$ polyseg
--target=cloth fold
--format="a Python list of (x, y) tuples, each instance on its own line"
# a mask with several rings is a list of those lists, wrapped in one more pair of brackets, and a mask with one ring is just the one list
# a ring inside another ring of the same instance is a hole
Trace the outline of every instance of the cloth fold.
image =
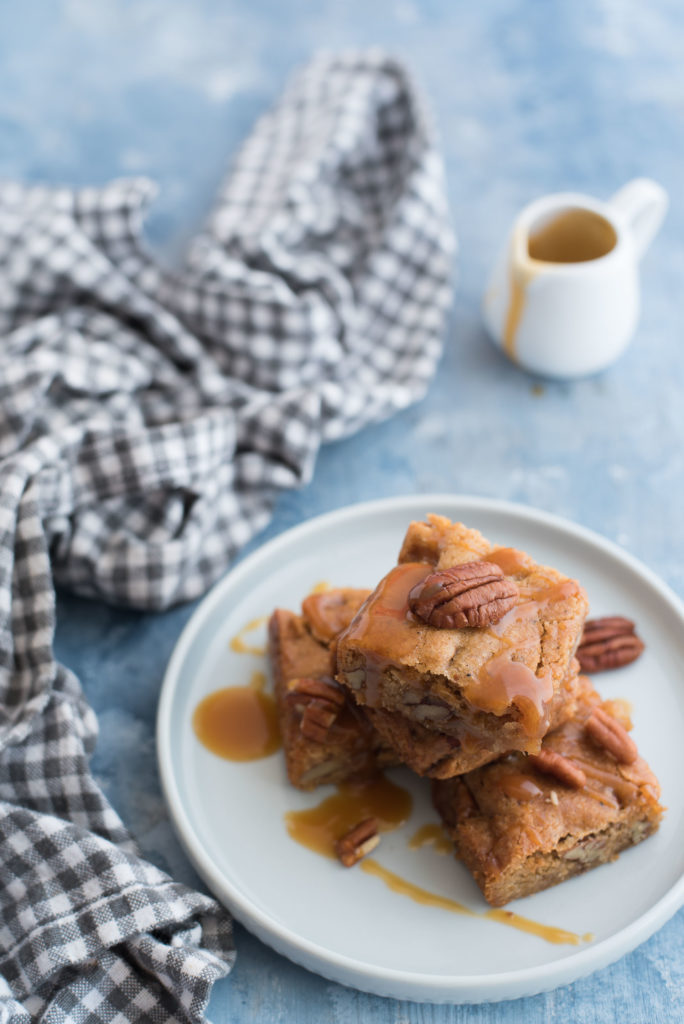
[(145, 609), (159, 609), (201, 595), (268, 518), (277, 493), (309, 480), (319, 446), (414, 402), (423, 394), (436, 365), (449, 302), (452, 244), (440, 162), (420, 103), (405, 69), (379, 52), (319, 56), (294, 77), (277, 106), (262, 118), (240, 152), (205, 228), (190, 247), (184, 269), (172, 274), (154, 261), (142, 242), (142, 222), (155, 188), (146, 180), (115, 181), (101, 190), (0, 186), (0, 1021), (201, 1021), (213, 981), (230, 969), (234, 956), (229, 916), (215, 901), (175, 882), (140, 857), (133, 839), (88, 772), (97, 724), (75, 677), (53, 657), (56, 582), (86, 595)]

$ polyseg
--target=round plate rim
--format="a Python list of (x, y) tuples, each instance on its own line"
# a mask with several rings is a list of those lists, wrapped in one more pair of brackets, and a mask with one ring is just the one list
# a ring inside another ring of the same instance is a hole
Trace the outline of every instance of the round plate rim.
[[(513, 998), (513, 989), (519, 995), (533, 994), (566, 984), (616, 961), (648, 938), (684, 904), (684, 874), (653, 906), (616, 934), (560, 960), (526, 968), (492, 974), (443, 976), (374, 966), (334, 952), (295, 933), (256, 907), (223, 877), (204, 850), (185, 811), (176, 785), (170, 741), (174, 698), (184, 660), (205, 619), (240, 578), (309, 531), (351, 518), (377, 514), (383, 510), (394, 512), (421, 503), (427, 508), (438, 508), (450, 505), (512, 515), (553, 528), (607, 553), (634, 572), (658, 592), (684, 624), (684, 604), (675, 592), (640, 560), (600, 534), (563, 517), (524, 504), (484, 496), (436, 493), (403, 495), (352, 504), (307, 519), (272, 538), (235, 565), (204, 596), (183, 629), (172, 652), (162, 681), (157, 715), (156, 746), (161, 785), (172, 823), (189, 858), (214, 895), (245, 925), (280, 953), (325, 977), (340, 981), (339, 972), (356, 979), (345, 983), (387, 996), (395, 986), (405, 999), (409, 990), (421, 1001), (484, 1002)], [(430, 988), (449, 994), (430, 999)]]

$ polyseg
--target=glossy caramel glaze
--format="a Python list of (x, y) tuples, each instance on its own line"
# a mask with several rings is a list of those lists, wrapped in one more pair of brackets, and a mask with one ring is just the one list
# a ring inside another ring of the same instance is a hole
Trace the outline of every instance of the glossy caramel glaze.
[(507, 652), (487, 661), (474, 680), (468, 680), (463, 689), (468, 702), (480, 710), (502, 716), (514, 705), (518, 710), (522, 727), (527, 736), (538, 739), (546, 733), (549, 723), (548, 706), (554, 694), (553, 683), (549, 672), (544, 670), (536, 674), (523, 663), (512, 660)]
[(359, 609), (371, 592), (366, 589), (336, 588), (309, 594), (302, 603), (302, 614), (315, 638), (322, 643), (331, 644), (343, 630), (347, 628)]
[(273, 754), (281, 745), (275, 701), (272, 696), (264, 692), (265, 678), (263, 673), (255, 673), (248, 686), (223, 688), (211, 693), (198, 704), (193, 715), (193, 726), (195, 733), (204, 746), (213, 753), (228, 760), (242, 762), (256, 760)]
[(455, 913), (472, 917), (489, 919), (497, 922), (537, 936), (550, 943), (575, 945), (592, 940), (593, 936), (589, 934), (582, 936), (566, 930), (543, 924), (521, 916), (510, 911), (494, 909), (479, 913), (454, 900), (440, 896), (410, 882), (385, 868), (372, 858), (367, 858), (361, 862), (360, 867), (364, 872), (380, 878), (391, 890), (409, 898), (420, 904), (435, 907)]
[(387, 666), (408, 659), (428, 627), (411, 619), (408, 603), (408, 593), (434, 569), (426, 563), (404, 563), (391, 570), (378, 586), (373, 594), (363, 606), (345, 634), (345, 639), (358, 642), (366, 654), (365, 700), (372, 707), (377, 706), (377, 690), (380, 677)]
[(498, 783), (500, 789), (508, 796), (513, 799), (525, 802), (535, 798), (544, 796), (543, 790), (537, 784), (533, 777), (522, 772), (511, 772), (511, 773), (501, 777)]
[[(465, 699), (474, 709), (501, 717), (515, 710), (523, 733), (529, 740), (526, 749), (538, 749), (539, 739), (547, 732), (556, 711), (554, 700), (554, 682), (551, 670), (542, 668), (535, 671), (528, 665), (530, 642), (536, 642), (536, 632), (532, 635), (529, 624), (535, 623), (551, 604), (565, 600), (582, 592), (578, 583), (545, 574), (524, 552), (509, 547), (492, 550), (491, 560), (512, 576), (519, 575), (520, 603), (482, 633), (491, 637), (492, 656), (475, 671), (451, 676), (447, 651), (441, 668), (435, 670), (457, 683)], [(380, 690), (386, 670), (396, 664), (399, 669), (418, 665), (438, 632), (444, 653), (444, 639), (454, 633), (454, 648), (458, 650), (466, 631), (435, 630), (414, 618), (407, 605), (410, 590), (433, 570), (428, 564), (407, 562), (399, 565), (384, 578), (344, 635), (344, 644), (358, 647), (363, 654), (363, 701), (371, 707), (381, 706)], [(456, 723), (444, 721), (444, 731), (455, 734)]]
[(300, 811), (286, 812), (285, 821), (289, 835), (299, 843), (318, 853), (328, 857), (335, 857), (334, 843), (359, 822), (370, 817), (376, 818), (380, 833), (399, 828), (409, 818), (412, 808), (412, 798), (408, 792), (381, 775), (374, 780), (360, 785), (346, 784), (337, 787), (337, 792), (325, 799), (315, 807)]
[(518, 573), (528, 572), (534, 568), (535, 564), (533, 559), (523, 551), (513, 548), (498, 548), (487, 553), (486, 560), (499, 566), (506, 576), (514, 576)]

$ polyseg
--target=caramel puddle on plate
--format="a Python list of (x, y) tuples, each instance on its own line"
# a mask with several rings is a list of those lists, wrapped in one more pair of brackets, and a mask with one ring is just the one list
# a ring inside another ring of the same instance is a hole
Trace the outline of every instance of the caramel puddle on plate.
[(299, 843), (318, 853), (331, 858), (335, 857), (334, 842), (365, 818), (372, 817), (377, 819), (380, 833), (399, 828), (410, 816), (412, 808), (412, 797), (408, 792), (384, 777), (380, 777), (370, 782), (358, 785), (344, 784), (337, 786), (337, 792), (312, 808), (299, 811), (291, 811), (284, 814), (288, 834)]
[(494, 908), (483, 912), (474, 911), (458, 902), (431, 892), (409, 882), (385, 868), (372, 858), (368, 858), (359, 863), (362, 871), (380, 878), (393, 891), (405, 896), (423, 905), (432, 906), (469, 917), (490, 919), (500, 923), (537, 936), (550, 943), (575, 945), (593, 940), (591, 933), (581, 936), (566, 930), (542, 924), (509, 911)]
[(266, 646), (252, 646), (245, 642), (245, 636), (265, 624), (269, 616), (262, 616), (252, 620), (239, 630), (237, 634), (230, 640), (230, 649), (238, 653), (262, 655), (266, 653)]
[(193, 728), (201, 743), (213, 753), (227, 760), (242, 762), (260, 759), (272, 755), (281, 745), (275, 699), (265, 692), (266, 676), (260, 672), (254, 672), (247, 686), (222, 688), (209, 694), (197, 706), (193, 715)]
[(436, 853), (441, 854), (453, 853), (453, 845), (451, 841), (445, 833), (442, 827), (439, 823), (428, 823), (419, 828), (411, 838), (408, 843), (409, 849), (416, 850), (427, 845), (432, 845)]

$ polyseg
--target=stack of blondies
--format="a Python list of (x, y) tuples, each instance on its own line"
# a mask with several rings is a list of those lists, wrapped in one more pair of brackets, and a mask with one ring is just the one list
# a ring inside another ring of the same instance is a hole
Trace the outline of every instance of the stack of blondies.
[[(402, 764), (432, 781), (434, 803), (459, 857), (472, 873), (488, 902), (497, 907), (604, 863), (657, 830), (661, 814), (658, 782), (630, 738), (629, 706), (621, 700), (603, 701), (582, 671), (616, 668), (635, 659), (644, 647), (629, 621), (617, 617), (584, 624), (589, 605), (580, 584), (515, 549), (491, 545), (479, 532), (435, 515), (409, 525), (396, 565), (374, 590), (329, 589), (306, 597), (300, 614), (277, 609), (270, 620), (270, 651), (289, 779), (298, 788), (369, 781), (386, 767)], [(339, 841), (345, 863), (353, 863), (374, 843), (374, 822), (365, 820)]]

